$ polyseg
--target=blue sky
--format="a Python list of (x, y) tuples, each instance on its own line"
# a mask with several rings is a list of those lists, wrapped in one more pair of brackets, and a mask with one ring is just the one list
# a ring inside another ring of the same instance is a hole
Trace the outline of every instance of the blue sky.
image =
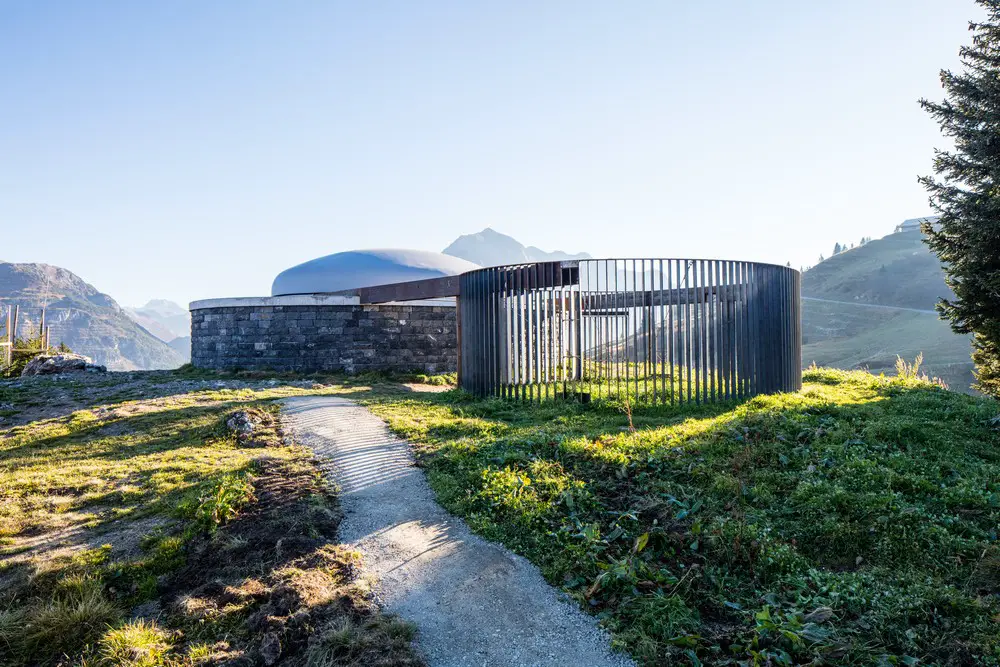
[(934, 146), (945, 146), (934, 123), (916, 105), (920, 96), (941, 97), (937, 71), (957, 65), (957, 49), (969, 39), (965, 23), (980, 14), (972, 0), (841, 0), (835, 3), (771, 0), (695, 3), (672, 0), (501, 2), (336, 2), (328, 1), (9, 2), (0, 7), (0, 259), (65, 266), (124, 304), (267, 293), (278, 271), (314, 257), (352, 248), (409, 247), (440, 250), (459, 235), (491, 226), (529, 245), (609, 256), (697, 256), (811, 264), (836, 243), (889, 233), (898, 221), (930, 212), (916, 176), (930, 172)]

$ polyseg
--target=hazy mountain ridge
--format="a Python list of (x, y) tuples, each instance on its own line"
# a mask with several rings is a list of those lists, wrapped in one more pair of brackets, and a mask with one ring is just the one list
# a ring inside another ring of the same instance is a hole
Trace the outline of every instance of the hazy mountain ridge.
[(190, 313), (178, 304), (167, 300), (155, 299), (140, 307), (125, 307), (125, 311), (137, 321), (165, 342), (169, 342), (175, 338), (190, 335)]
[(165, 343), (131, 319), (112, 297), (102, 293), (68, 270), (51, 265), (30, 263), (0, 263), (0, 306), (20, 305), (19, 335), (37, 332), (40, 322), (40, 309), (46, 306), (46, 324), (51, 327), (51, 344), (64, 343), (76, 352), (88, 356), (112, 370), (137, 370), (173, 368), (184, 363), (183, 357)]
[(489, 227), (480, 232), (461, 236), (444, 249), (443, 253), (470, 261), (485, 267), (491, 266), (529, 262), (587, 259), (591, 257), (588, 253), (568, 253), (559, 250), (548, 252), (533, 246), (525, 246), (512, 237), (498, 232)]

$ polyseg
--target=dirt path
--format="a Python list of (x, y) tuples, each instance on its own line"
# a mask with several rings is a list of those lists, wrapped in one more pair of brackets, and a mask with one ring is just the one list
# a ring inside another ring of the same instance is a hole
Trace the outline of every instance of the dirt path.
[(345, 517), (341, 527), (341, 541), (363, 553), (366, 573), (376, 580), (375, 590), (385, 609), (417, 624), (419, 645), (431, 667), (608, 666), (627, 667), (632, 661), (610, 651), (608, 638), (595, 622), (546, 583), (537, 569), (524, 559), (471, 533), (463, 521), (442, 510), (436, 503), (421, 471), (414, 467), (408, 444), (391, 435), (382, 421), (351, 401), (337, 397), (301, 397), (284, 401), (285, 424), (298, 442), (312, 448), (324, 461), (327, 472), (340, 486)]
[(803, 301), (811, 301), (825, 303), (829, 303), (869, 308), (896, 310), (914, 312), (926, 314), (938, 315), (937, 311), (933, 310), (920, 309), (905, 307), (877, 304), (858, 302), (833, 300), (811, 297), (801, 297)]

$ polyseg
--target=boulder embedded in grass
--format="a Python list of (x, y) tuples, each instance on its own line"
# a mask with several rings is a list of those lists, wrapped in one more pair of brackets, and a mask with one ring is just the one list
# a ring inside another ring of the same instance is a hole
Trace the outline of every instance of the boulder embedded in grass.
[(251, 447), (264, 447), (278, 444), (280, 440), (275, 433), (273, 417), (267, 411), (251, 407), (231, 414), (226, 421), (226, 427), (235, 437), (238, 445)]
[(31, 359), (27, 364), (21, 374), (22, 377), (40, 375), (50, 375), (68, 373), (91, 372), (106, 373), (106, 367), (94, 364), (90, 358), (79, 354), (64, 353), (52, 355), (41, 354)]

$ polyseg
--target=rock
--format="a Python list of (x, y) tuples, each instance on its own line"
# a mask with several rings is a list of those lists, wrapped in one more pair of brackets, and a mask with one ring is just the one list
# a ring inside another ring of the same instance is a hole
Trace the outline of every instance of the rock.
[(244, 438), (250, 435), (255, 430), (255, 425), (253, 417), (246, 411), (241, 410), (233, 414), (226, 422), (228, 428), (236, 434), (238, 438)]
[(40, 375), (54, 375), (66, 373), (91, 372), (105, 373), (107, 367), (94, 364), (90, 358), (82, 355), (68, 353), (64, 354), (48, 355), (40, 354), (29, 361), (22, 372), (21, 377)]

